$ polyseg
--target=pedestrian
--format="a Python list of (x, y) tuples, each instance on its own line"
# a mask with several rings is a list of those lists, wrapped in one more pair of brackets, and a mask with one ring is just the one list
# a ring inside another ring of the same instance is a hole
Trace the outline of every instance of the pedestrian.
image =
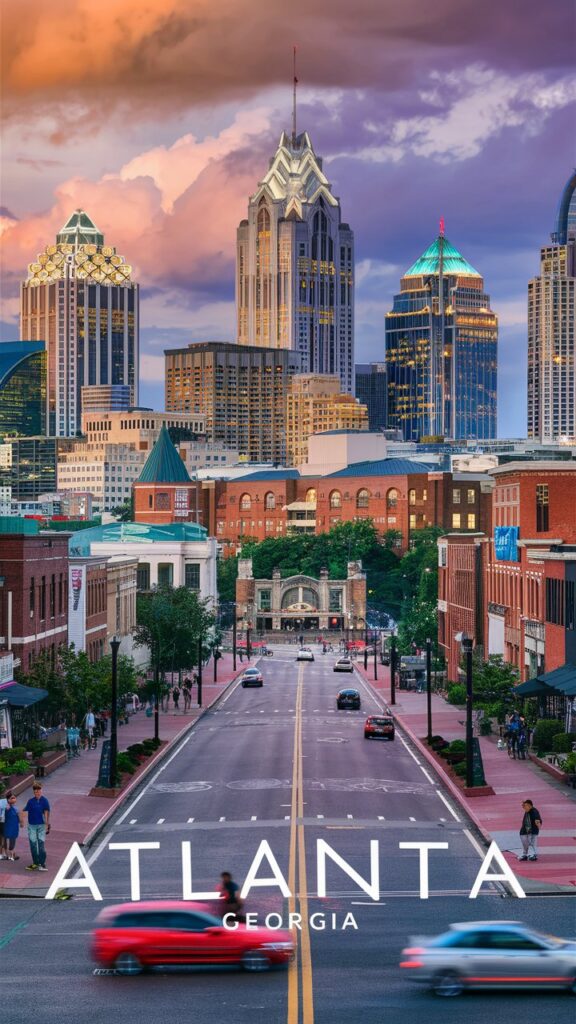
[(184, 711), (189, 710), (191, 703), (191, 688), (192, 684), (190, 678), (186, 677), (183, 684), (184, 707)]
[(527, 741), (527, 737), (525, 729), (521, 726), (520, 730), (518, 734), (517, 744), (518, 758), (524, 760), (526, 759)]
[(172, 695), (175, 711), (176, 713), (179, 708), (180, 691), (178, 686), (174, 686), (172, 691)]
[(84, 717), (83, 723), (87, 734), (87, 744), (88, 748), (95, 747), (96, 745), (94, 732), (95, 734), (96, 719), (92, 707), (89, 707), (88, 711)]
[(235, 920), (245, 924), (245, 915), (241, 913), (244, 903), (240, 895), (240, 887), (234, 882), (230, 873), (225, 871), (221, 873), (221, 882), (219, 890), (220, 898), (224, 900), (224, 912), (222, 916), (233, 915)]
[(7, 849), (6, 851), (5, 828), (5, 816), (9, 806), (9, 799), (11, 792), (9, 791), (5, 797), (0, 797), (0, 860), (6, 859)]
[(15, 854), (15, 846), (19, 833), (20, 825), (23, 823), (21, 815), (16, 806), (16, 797), (11, 791), (7, 794), (8, 808), (5, 813), (4, 832), (4, 836), (6, 847), (6, 859), (13, 862), (19, 860), (19, 856)]
[(40, 782), (35, 782), (33, 786), (33, 795), (27, 802), (22, 812), (28, 815), (28, 835), (33, 863), (27, 866), (27, 870), (47, 871), (46, 862), (45, 840), (50, 831), (50, 805), (47, 799), (42, 795), (42, 786)]
[(523, 854), (518, 858), (521, 862), (528, 860), (533, 861), (537, 861), (537, 841), (542, 823), (540, 812), (535, 808), (531, 799), (526, 799), (522, 802), (523, 816), (520, 830), (520, 834), (523, 850)]

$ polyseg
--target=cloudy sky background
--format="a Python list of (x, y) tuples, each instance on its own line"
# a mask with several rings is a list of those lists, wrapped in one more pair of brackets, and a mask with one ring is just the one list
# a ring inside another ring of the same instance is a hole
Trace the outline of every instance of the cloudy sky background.
[(82, 206), (134, 268), (142, 287), (141, 401), (162, 408), (164, 348), (194, 340), (234, 338), (235, 229), (290, 117), (292, 44), (299, 49), (299, 128), (307, 128), (356, 238), (356, 361), (384, 358), (384, 316), (403, 272), (435, 237), (440, 216), (445, 218), (447, 236), (483, 275), (500, 321), (500, 436), (525, 435), (526, 284), (538, 270), (539, 247), (548, 241), (560, 192), (573, 167), (576, 119), (575, 28), (573, 0), (473, 0), (393, 0), (290, 0), (142, 0), (136, 8), (107, 0), (62, 0), (56, 5), (37, 4), (37, 0), (13, 0), (3, 7), (4, 133), (0, 223), (3, 233), (2, 339), (17, 337), (18, 288), (28, 263), (51, 241), (75, 207)]

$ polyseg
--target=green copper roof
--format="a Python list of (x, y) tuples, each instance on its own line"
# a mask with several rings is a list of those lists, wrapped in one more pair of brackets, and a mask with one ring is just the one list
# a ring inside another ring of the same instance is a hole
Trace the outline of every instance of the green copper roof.
[(92, 244), (102, 246), (104, 245), (104, 236), (99, 230), (88, 215), (81, 209), (75, 210), (57, 236), (57, 243), (80, 244)]
[(127, 522), (123, 523), (116, 522), (81, 530), (73, 534), (68, 543), (70, 556), (88, 556), (92, 553), (91, 544), (96, 543), (112, 544), (121, 543), (139, 543), (144, 544), (203, 541), (207, 539), (207, 530), (198, 524), (189, 523), (152, 524)]
[(136, 483), (191, 483), (190, 478), (183, 461), (171, 441), (167, 428), (163, 425), (157, 441), (148, 458)]
[(450, 243), (448, 239), (440, 235), (436, 239), (406, 272), (403, 277), (438, 275), (440, 271), (440, 261), (442, 256), (443, 268), (443, 275), (459, 275), (481, 277), (479, 273), (469, 264), (455, 247)]

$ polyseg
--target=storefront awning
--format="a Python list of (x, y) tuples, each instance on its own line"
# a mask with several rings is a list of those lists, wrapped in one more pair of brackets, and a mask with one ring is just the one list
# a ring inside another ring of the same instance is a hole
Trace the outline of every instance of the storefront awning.
[(48, 696), (48, 690), (26, 686), (13, 681), (0, 684), (0, 703), (7, 702), (9, 706), (18, 707), (27, 707), (39, 702)]
[(540, 675), (519, 685), (515, 690), (518, 695), (526, 697), (531, 696), (545, 696), (558, 695), (571, 697), (576, 695), (576, 665), (567, 664), (559, 668)]

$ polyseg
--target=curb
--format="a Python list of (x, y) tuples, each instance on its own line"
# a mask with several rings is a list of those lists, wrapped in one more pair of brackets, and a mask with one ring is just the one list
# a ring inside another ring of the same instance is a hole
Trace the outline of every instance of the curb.
[(108, 808), (79, 845), (83, 847), (90, 846), (98, 834), (117, 810), (139, 785), (144, 780), (148, 777), (157, 766), (176, 745), (219, 700), (237, 680), (244, 670), (240, 670), (224, 687), (220, 693), (213, 698), (211, 702), (203, 707), (194, 721), (188, 723), (163, 747), (159, 750), (153, 759), (146, 765), (144, 769), (114, 801), (112, 805)]

